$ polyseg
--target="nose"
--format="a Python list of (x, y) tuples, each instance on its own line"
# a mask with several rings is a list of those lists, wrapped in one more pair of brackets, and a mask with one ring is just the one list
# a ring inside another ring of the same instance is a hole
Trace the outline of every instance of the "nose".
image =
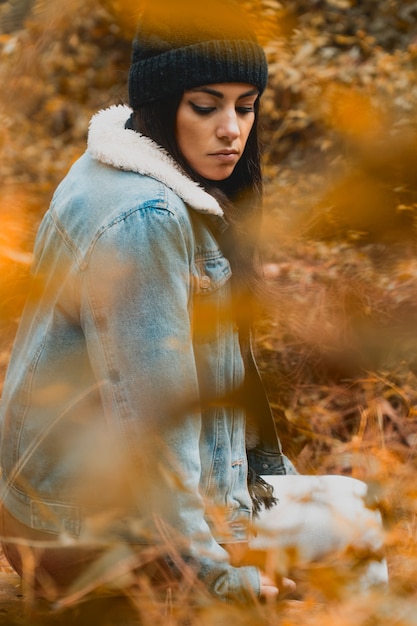
[(240, 133), (239, 121), (235, 109), (225, 111), (220, 120), (217, 129), (217, 134), (218, 138), (223, 139), (233, 140), (239, 137)]

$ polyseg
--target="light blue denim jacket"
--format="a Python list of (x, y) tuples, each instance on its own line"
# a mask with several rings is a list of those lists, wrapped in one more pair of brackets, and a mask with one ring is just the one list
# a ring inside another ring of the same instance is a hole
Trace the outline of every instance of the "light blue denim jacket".
[(131, 111), (126, 107), (112, 107), (94, 117), (90, 126), (88, 148), (59, 186), (39, 229), (34, 252), (33, 285), (17, 336), (3, 391), (1, 460), (4, 504), (17, 519), (34, 528), (90, 541), (118, 538), (139, 544), (161, 545), (195, 562), (201, 579), (215, 595), (236, 600), (260, 593), (259, 571), (253, 567), (232, 568), (227, 553), (219, 544), (247, 540), (252, 507), (246, 484), (245, 419), (241, 408), (214, 403), (202, 406), (202, 398), (219, 398), (238, 388), (245, 375), (237, 333), (229, 314), (231, 267), (220, 251), (206, 220), (222, 220), (222, 211), (215, 200), (179, 171), (173, 161), (150, 140), (123, 127)]
[(231, 270), (206, 222), (223, 218), (217, 202), (178, 170), (174, 162), (150, 140), (123, 127), (131, 111), (126, 107), (112, 107), (94, 117), (90, 126), (88, 148), (60, 185), (41, 224), (35, 243), (32, 290), (20, 324), (3, 390), (1, 460), (4, 504), (17, 519), (34, 528), (91, 542), (122, 539), (136, 544), (160, 545), (168, 551), (175, 545), (181, 556), (196, 563), (200, 578), (214, 594), (227, 599), (242, 599), (260, 592), (259, 572), (255, 567), (233, 568), (221, 543), (246, 541), (251, 517), (251, 502), (246, 485), (245, 420), (242, 410), (231, 406), (201, 406), (201, 398), (219, 398), (236, 389), (243, 382), (244, 370), (237, 334), (229, 314)]

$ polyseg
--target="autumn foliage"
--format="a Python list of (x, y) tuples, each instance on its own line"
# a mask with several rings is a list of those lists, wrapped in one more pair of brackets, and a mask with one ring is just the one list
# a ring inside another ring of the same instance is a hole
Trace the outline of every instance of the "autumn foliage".
[[(283, 602), (272, 609), (208, 606), (200, 611), (196, 624), (254, 624), (366, 626), (385, 625), (412, 626), (415, 622), (417, 563), (416, 510), (417, 341), (415, 327), (417, 308), (417, 252), (416, 247), (417, 159), (417, 3), (367, 0), (244, 0), (255, 19), (270, 62), (270, 79), (262, 110), (266, 194), (262, 249), (267, 289), (265, 313), (256, 330), (259, 360), (287, 451), (304, 473), (344, 473), (366, 480), (380, 501), (386, 524), (386, 548), (391, 576), (391, 590), (362, 597), (349, 595), (342, 583), (349, 573), (339, 562), (337, 569), (328, 563), (298, 568), (307, 587), (303, 602)], [(0, 254), (0, 373), (4, 373), (26, 291), (34, 234), (58, 181), (84, 149), (89, 118), (99, 108), (126, 100), (126, 77), (138, 3), (131, 0), (41, 0), (28, 4), (22, 15), (10, 14), (17, 1), (0, 4), (0, 79), (1, 213)], [(146, 609), (156, 623), (165, 623), (166, 612), (148, 597)], [(170, 623), (182, 623), (186, 610), (172, 606)]]

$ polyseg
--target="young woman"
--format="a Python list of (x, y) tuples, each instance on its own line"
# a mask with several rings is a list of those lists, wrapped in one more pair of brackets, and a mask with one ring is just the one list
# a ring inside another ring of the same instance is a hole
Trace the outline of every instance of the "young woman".
[[(89, 567), (97, 567), (104, 579), (115, 575), (108, 562), (147, 576), (156, 585), (199, 579), (216, 598), (242, 600), (277, 596), (278, 584), (253, 566), (234, 566), (230, 559), (236, 546), (247, 546), (253, 510), (276, 503), (270, 487), (257, 475), (294, 473), (291, 465), (283, 455), (250, 348), (251, 300), (257, 286), (256, 242), (262, 191), (257, 135), (258, 102), (268, 80), (265, 56), (235, 4), (222, 2), (220, 12), (187, 6), (186, 18), (167, 4), (161, 21), (158, 11), (144, 13), (135, 41), (129, 80), (129, 107), (121, 106), (102, 111), (91, 121), (87, 150), (62, 181), (41, 224), (35, 245), (34, 282), (15, 344), (2, 399), (2, 533), (6, 556), (22, 576), (29, 561), (38, 591), (52, 595), (66, 592)], [(255, 432), (248, 455), (244, 443), (247, 419)], [(291, 589), (294, 583), (284, 579), (283, 586)], [(122, 544), (127, 549), (122, 553), (113, 550)]]

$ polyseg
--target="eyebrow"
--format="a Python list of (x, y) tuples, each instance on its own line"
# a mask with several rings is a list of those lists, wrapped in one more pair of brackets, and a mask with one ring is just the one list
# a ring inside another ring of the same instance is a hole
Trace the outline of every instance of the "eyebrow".
[[(224, 93), (220, 92), (209, 87), (198, 87), (189, 90), (192, 92), (201, 92), (209, 94), (220, 99), (224, 99)], [(238, 96), (238, 100), (254, 95), (258, 95), (260, 91), (256, 88), (253, 89)]]

